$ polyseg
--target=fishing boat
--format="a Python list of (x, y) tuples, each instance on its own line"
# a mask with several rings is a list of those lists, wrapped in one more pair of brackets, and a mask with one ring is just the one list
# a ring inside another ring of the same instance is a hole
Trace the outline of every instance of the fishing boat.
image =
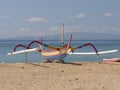
[[(70, 36), (67, 44), (64, 43), (64, 24), (62, 24), (62, 28), (61, 41), (61, 46), (57, 47), (50, 45), (49, 45), (45, 43), (44, 43), (42, 39), (40, 40), (35, 40), (29, 43), (28, 46), (21, 44), (16, 45), (14, 48), (13, 52), (6, 54), (9, 55), (23, 54), (23, 53), (25, 54), (31, 52), (40, 52), (41, 54), (44, 58), (44, 59), (49, 61), (52, 60), (62, 60), (69, 54), (85, 55), (94, 55), (94, 54), (98, 56), (100, 54), (106, 54), (116, 52), (119, 50), (113, 50), (98, 52), (98, 51), (95, 46), (91, 43), (86, 43), (82, 45), (74, 46), (72, 48), (71, 44), (72, 38), (72, 33)], [(75, 52), (75, 50), (85, 47), (87, 46), (91, 46), (93, 48), (94, 52), (84, 53), (86, 52), (81, 53), (83, 52)], [(39, 44), (39, 47), (35, 48), (32, 48), (31, 45), (33, 44), (35, 43)], [(19, 47), (22, 47), (26, 49), (24, 50), (17, 51), (18, 46)], [(45, 46), (47, 49), (44, 49)]]

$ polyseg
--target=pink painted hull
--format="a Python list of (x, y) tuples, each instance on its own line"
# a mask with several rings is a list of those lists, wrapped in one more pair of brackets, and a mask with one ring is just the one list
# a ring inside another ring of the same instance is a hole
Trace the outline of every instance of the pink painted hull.
[(103, 61), (108, 62), (120, 62), (120, 58), (114, 58), (110, 59), (103, 59)]

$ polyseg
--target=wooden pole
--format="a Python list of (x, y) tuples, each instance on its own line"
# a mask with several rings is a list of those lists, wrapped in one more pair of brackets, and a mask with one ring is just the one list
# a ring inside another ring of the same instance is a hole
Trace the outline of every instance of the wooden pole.
[(63, 47), (64, 43), (64, 22), (62, 25), (62, 31), (61, 40), (61, 44)]
[(27, 56), (27, 52), (25, 53), (26, 57), (26, 64), (28, 63), (27, 60), (28, 62), (27, 58), (28, 60)]

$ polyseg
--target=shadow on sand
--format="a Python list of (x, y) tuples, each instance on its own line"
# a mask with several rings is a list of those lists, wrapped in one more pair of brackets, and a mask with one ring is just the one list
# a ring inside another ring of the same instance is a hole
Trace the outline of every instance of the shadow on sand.
[[(72, 65), (81, 66), (83, 64), (76, 62), (78, 63), (74, 62), (65, 62), (63, 63), (54, 62), (55, 65), (55, 63), (57, 64), (61, 64)], [(42, 65), (39, 63), (27, 63), (34, 66), (37, 66), (42, 67), (49, 68), (49, 66), (46, 66), (42, 64)], [(53, 64), (54, 63), (49, 62), (46, 63), (50, 63)], [(43, 63), (43, 62), (42, 61), (42, 63)]]

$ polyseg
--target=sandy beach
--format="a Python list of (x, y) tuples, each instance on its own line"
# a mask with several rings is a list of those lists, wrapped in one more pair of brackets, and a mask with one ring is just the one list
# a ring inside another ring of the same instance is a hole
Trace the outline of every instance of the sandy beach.
[(120, 90), (120, 62), (109, 63), (85, 62), (75, 62), (73, 63), (67, 63), (63, 64), (59, 63), (38, 63), (32, 64), (34, 63), (28, 64), (21, 63), (9, 64), (0, 64), (0, 90)]

